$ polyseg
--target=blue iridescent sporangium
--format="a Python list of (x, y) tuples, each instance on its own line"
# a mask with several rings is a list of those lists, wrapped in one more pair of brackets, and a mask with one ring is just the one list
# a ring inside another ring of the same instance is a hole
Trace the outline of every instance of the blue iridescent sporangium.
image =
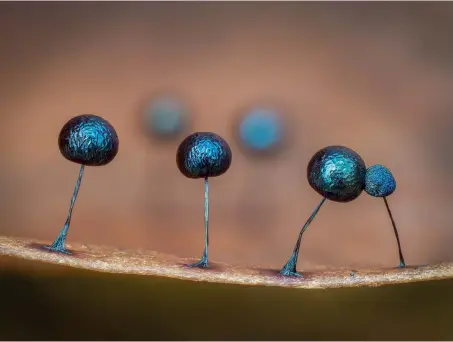
[(85, 166), (101, 166), (106, 165), (112, 161), (118, 153), (119, 141), (116, 131), (108, 122), (99, 116), (88, 114), (83, 114), (75, 117), (69, 120), (63, 127), (59, 134), (58, 143), (61, 154), (67, 159), (76, 163), (81, 164), (79, 174), (70, 204), (68, 215), (65, 224), (52, 244), (43, 247), (49, 251), (67, 254), (72, 254), (72, 252), (66, 249), (65, 244), (71, 221), (73, 209), (76, 201), (83, 177)]
[(75, 117), (69, 120), (63, 127), (59, 135), (58, 143), (61, 154), (67, 159), (73, 162), (89, 166), (102, 166), (108, 164), (114, 159), (118, 152), (119, 144), (119, 140), (116, 132), (112, 125), (101, 117), (90, 114), (83, 114)]
[(361, 157), (355, 151), (343, 146), (330, 146), (322, 149), (315, 154), (310, 161), (307, 168), (307, 176), (310, 186), (322, 196), (332, 201), (341, 202), (348, 202), (353, 200), (359, 196), (365, 187), (366, 166)]
[(389, 205), (387, 198), (387, 196), (391, 195), (396, 189), (396, 182), (390, 170), (382, 165), (377, 164), (370, 166), (367, 170), (365, 180), (365, 190), (370, 196), (383, 198), (387, 211), (393, 227), (393, 229), (397, 243), (400, 262), (398, 267), (402, 268), (406, 266), (399, 237), (399, 235), (394, 218)]
[(280, 269), (280, 274), (284, 276), (301, 276), (297, 271), (297, 263), (302, 237), (326, 200), (330, 200), (338, 202), (348, 202), (357, 198), (364, 189), (365, 183), (366, 166), (361, 157), (355, 151), (343, 146), (328, 146), (315, 153), (308, 164), (307, 171), (307, 176), (310, 186), (323, 197), (300, 231), (297, 241), (292, 254), (285, 265)]
[(382, 165), (377, 164), (372, 166), (367, 169), (365, 180), (365, 189), (366, 193), (374, 197), (385, 197), (391, 195), (395, 191), (396, 187), (396, 182), (390, 170)]
[(145, 125), (150, 133), (160, 138), (171, 138), (176, 136), (183, 131), (187, 124), (187, 111), (182, 102), (172, 97), (164, 97), (151, 101), (145, 111)]
[(215, 133), (205, 132), (198, 132), (190, 135), (182, 141), (177, 151), (176, 162), (181, 173), (188, 178), (204, 178), (205, 188), (204, 220), (205, 222), (205, 246), (203, 254), (200, 261), (186, 266), (204, 268), (209, 267), (208, 258), (209, 236), (209, 191), (208, 178), (222, 175), (229, 169), (232, 159), (231, 149), (225, 140)]
[(273, 110), (264, 108), (255, 108), (246, 114), (239, 124), (239, 136), (243, 145), (250, 150), (262, 151), (263, 152), (273, 148), (282, 141), (283, 131), (283, 125), (276, 113)]
[(230, 167), (232, 159), (232, 152), (227, 142), (217, 134), (208, 132), (198, 132), (190, 135), (182, 141), (177, 151), (177, 155), (176, 159), (178, 168), (182, 174), (189, 178), (203, 178), (219, 176), (226, 172)]

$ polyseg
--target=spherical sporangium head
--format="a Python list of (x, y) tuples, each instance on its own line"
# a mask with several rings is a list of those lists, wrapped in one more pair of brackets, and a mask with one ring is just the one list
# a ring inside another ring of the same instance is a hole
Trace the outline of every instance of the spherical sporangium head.
[(364, 162), (358, 154), (349, 148), (341, 146), (330, 146), (322, 149), (314, 154), (307, 167), (307, 176), (310, 186), (322, 196), (330, 200), (338, 202), (348, 202), (354, 200), (360, 195), (364, 188), (365, 184), (366, 167)]
[(377, 197), (385, 197), (391, 195), (395, 191), (396, 187), (396, 182), (390, 170), (382, 165), (377, 165), (370, 166), (367, 170), (365, 180), (365, 190), (370, 196)]
[(190, 135), (182, 141), (178, 148), (176, 159), (178, 168), (182, 174), (189, 178), (202, 178), (220, 176), (228, 170), (231, 164), (232, 158), (232, 152), (227, 142), (217, 134), (208, 132), (198, 132)]
[(61, 154), (67, 159), (73, 162), (89, 166), (102, 166), (108, 164), (114, 159), (118, 152), (119, 144), (119, 140), (116, 132), (111, 124), (99, 116), (88, 114), (83, 114), (75, 117), (71, 119), (64, 125), (59, 134), (58, 143)]

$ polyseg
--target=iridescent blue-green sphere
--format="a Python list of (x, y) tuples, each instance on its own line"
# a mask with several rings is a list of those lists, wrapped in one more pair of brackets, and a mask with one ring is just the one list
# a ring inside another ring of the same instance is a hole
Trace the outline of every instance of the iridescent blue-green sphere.
[(163, 97), (152, 101), (151, 101), (145, 111), (145, 126), (150, 133), (159, 138), (173, 138), (183, 131), (187, 125), (187, 111), (183, 103), (175, 98), (169, 97)]
[(178, 168), (183, 175), (189, 178), (203, 178), (219, 176), (225, 173), (230, 167), (232, 159), (232, 152), (227, 142), (217, 134), (209, 132), (198, 132), (190, 135), (182, 141), (178, 148), (176, 158)]
[(307, 168), (307, 176), (310, 186), (322, 196), (330, 200), (338, 202), (348, 202), (357, 198), (361, 193), (365, 186), (366, 165), (360, 156), (355, 151), (343, 146), (329, 146), (318, 151), (311, 159)]
[(264, 108), (254, 108), (244, 116), (239, 124), (238, 130), (240, 141), (244, 147), (253, 152), (267, 152), (275, 148), (280, 144), (284, 134), (283, 124), (276, 112), (270, 109)]
[(69, 120), (63, 127), (60, 132), (58, 139), (58, 143), (61, 154), (67, 159), (73, 162), (89, 166), (102, 166), (111, 162), (117, 156), (119, 145), (119, 140), (116, 132), (112, 125), (104, 119), (96, 115), (88, 114), (84, 114), (75, 117)]
[(365, 180), (365, 190), (370, 196), (377, 197), (385, 197), (391, 195), (395, 191), (396, 187), (396, 181), (392, 174), (390, 170), (382, 165), (377, 164), (377, 165), (370, 166), (367, 170)]

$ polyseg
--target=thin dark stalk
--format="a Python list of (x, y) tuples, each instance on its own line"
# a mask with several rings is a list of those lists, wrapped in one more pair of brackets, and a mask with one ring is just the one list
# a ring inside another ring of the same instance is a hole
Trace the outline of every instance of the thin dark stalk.
[(280, 272), (281, 275), (288, 276), (301, 276), (296, 269), (298, 257), (302, 236), (324, 203), (327, 198), (323, 198), (306, 222), (301, 230), (296, 244), (292, 254), (288, 261), (283, 267)]
[(74, 191), (71, 201), (68, 215), (65, 223), (58, 236), (55, 240), (51, 246), (46, 246), (46, 248), (52, 251), (59, 252), (67, 254), (71, 254), (71, 252), (65, 249), (65, 243), (67, 236), (71, 220), (72, 213), (78, 193), (81, 183), (84, 171), (85, 165), (81, 165), (81, 166), (77, 182)]
[(204, 210), (204, 214), (205, 236), (205, 245), (203, 254), (201, 260), (198, 262), (190, 265), (190, 266), (195, 267), (205, 268), (209, 267), (208, 264), (208, 255), (209, 233), (209, 186), (208, 179), (206, 176), (205, 181)]
[(398, 232), (396, 226), (394, 219), (387, 200), (386, 197), (383, 197), (387, 210), (391, 220), (394, 232), (397, 242), (399, 253), (399, 255), (400, 263), (398, 267), (402, 267), (401, 268), (406, 266), (403, 255), (401, 247), (401, 245)]

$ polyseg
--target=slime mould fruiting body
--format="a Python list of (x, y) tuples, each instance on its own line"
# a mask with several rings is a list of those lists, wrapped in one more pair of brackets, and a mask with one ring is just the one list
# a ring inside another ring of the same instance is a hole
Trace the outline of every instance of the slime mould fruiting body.
[(392, 224), (395, 236), (397, 242), (399, 255), (400, 263), (398, 267), (404, 267), (406, 266), (396, 225), (391, 211), (386, 197), (392, 194), (396, 189), (396, 181), (392, 174), (390, 170), (382, 165), (377, 164), (372, 166), (367, 169), (365, 180), (365, 189), (366, 193), (373, 197), (382, 197), (383, 199)]
[(209, 222), (209, 191), (208, 178), (223, 175), (229, 168), (232, 161), (232, 152), (227, 142), (217, 134), (208, 132), (198, 132), (190, 135), (182, 141), (178, 148), (176, 158), (178, 168), (184, 176), (194, 179), (203, 178), (205, 182), (205, 213), (204, 217), (205, 223), (205, 246), (203, 255), (200, 261), (189, 266), (204, 268), (208, 267)]
[(340, 146), (330, 146), (322, 149), (315, 153), (308, 164), (307, 171), (308, 182), (313, 189), (323, 197), (321, 201), (315, 209), (301, 230), (296, 245), (290, 258), (279, 273), (284, 276), (301, 276), (296, 269), (299, 250), (303, 234), (306, 230), (324, 203), (326, 199), (337, 202), (349, 202), (357, 198), (363, 190), (365, 185), (366, 167), (364, 162), (360, 156), (354, 151), (346, 147)]
[(51, 251), (60, 253), (71, 254), (65, 247), (65, 243), (70, 224), (72, 212), (78, 193), (81, 183), (85, 166), (104, 166), (111, 162), (117, 155), (119, 146), (119, 140), (116, 132), (111, 124), (99, 116), (88, 114), (84, 114), (75, 117), (69, 120), (63, 127), (60, 132), (58, 139), (58, 143), (61, 154), (68, 160), (81, 165), (79, 175), (71, 201), (70, 207), (67, 219), (56, 240), (49, 246), (44, 247)]

